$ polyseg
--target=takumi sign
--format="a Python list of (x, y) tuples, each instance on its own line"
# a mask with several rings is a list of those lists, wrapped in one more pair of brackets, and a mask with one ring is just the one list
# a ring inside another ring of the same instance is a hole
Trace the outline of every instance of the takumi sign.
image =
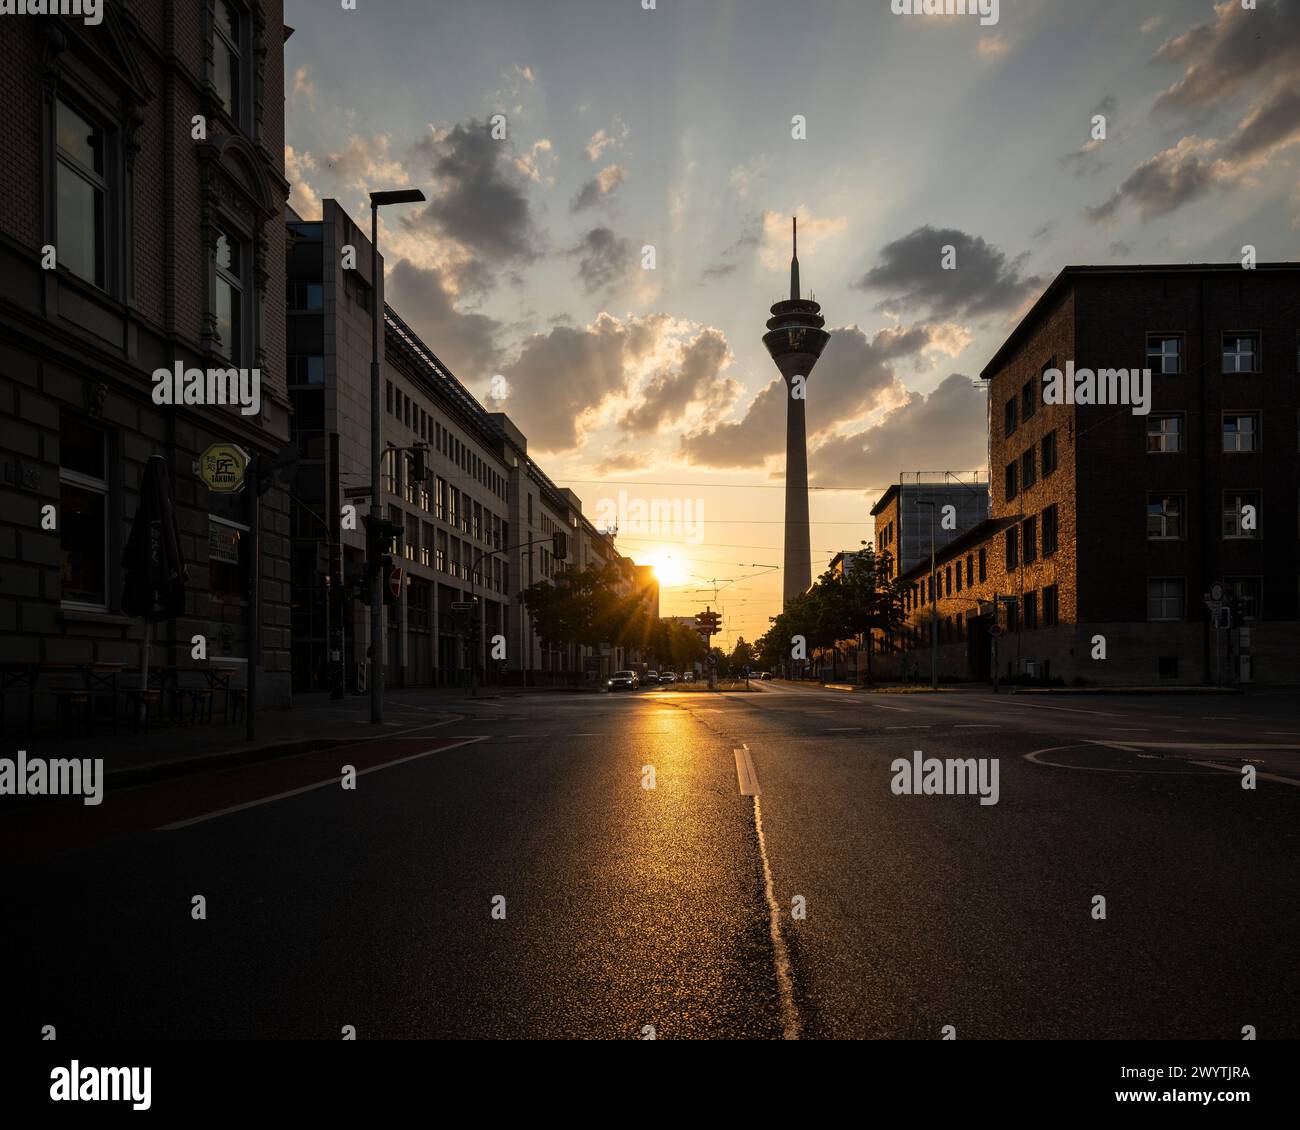
[(217, 443), (208, 447), (199, 457), (198, 474), (210, 491), (221, 493), (232, 493), (240, 491), (244, 485), (246, 472), (249, 464), (249, 455), (241, 448), (231, 443)]

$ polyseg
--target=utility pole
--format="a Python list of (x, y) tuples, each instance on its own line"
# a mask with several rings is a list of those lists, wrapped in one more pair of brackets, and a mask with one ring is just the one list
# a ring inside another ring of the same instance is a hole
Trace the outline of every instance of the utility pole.
[(930, 508), (931, 560), (930, 580), (931, 626), (931, 659), (932, 691), (938, 691), (937, 625), (938, 621), (937, 605), (935, 527), (935, 518), (936, 502), (917, 499), (915, 503), (916, 508), (925, 507)]
[[(427, 198), (419, 189), (370, 192), (371, 210), (372, 277), (371, 281), (372, 313), (371, 409), (371, 483), (370, 516), (375, 529), (382, 519), (381, 468), (381, 408), (382, 329), (385, 305), (383, 279), (380, 268), (377, 238), (378, 207), (390, 204), (422, 202)], [(376, 548), (372, 543), (369, 549), (375, 559), (368, 562), (371, 573), (371, 621), (370, 661), (371, 723), (381, 724), (383, 720), (384, 667), (383, 640), (384, 615), (383, 584)]]

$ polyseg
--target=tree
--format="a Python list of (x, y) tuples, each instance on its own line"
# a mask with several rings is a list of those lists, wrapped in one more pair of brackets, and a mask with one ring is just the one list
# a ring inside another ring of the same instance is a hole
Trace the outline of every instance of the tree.
[(737, 641), (728, 659), (730, 674), (741, 674), (746, 667), (753, 667), (756, 661), (755, 648), (741, 636)]

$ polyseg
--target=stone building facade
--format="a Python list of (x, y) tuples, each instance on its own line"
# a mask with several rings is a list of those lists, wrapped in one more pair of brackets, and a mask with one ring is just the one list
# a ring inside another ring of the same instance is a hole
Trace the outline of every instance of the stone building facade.
[[(190, 663), (192, 636), (205, 636), (209, 658), (227, 661), (246, 678), (250, 624), (261, 624), (260, 705), (289, 704), (289, 499), (278, 483), (263, 497), (260, 511), (262, 607), (250, 609), (249, 493), (211, 494), (197, 474), (198, 456), (214, 443), (236, 444), (250, 456), (278, 457), (289, 437), (289, 404), (285, 380), (283, 43), (287, 35), (280, 0), (201, 0), (183, 5), (154, 0), (105, 0), (102, 23), (91, 26), (72, 16), (9, 16), (0, 40), (0, 86), (5, 98), (0, 251), (0, 660), (18, 664), (103, 663), (133, 667), (141, 661), (142, 624), (121, 614), (121, 552), (134, 515), (145, 461), (161, 454), (169, 469), (189, 575), (184, 616), (156, 629), (153, 664)], [(211, 403), (158, 404), (153, 373), (181, 368), (257, 370), (261, 380), (257, 412)]]

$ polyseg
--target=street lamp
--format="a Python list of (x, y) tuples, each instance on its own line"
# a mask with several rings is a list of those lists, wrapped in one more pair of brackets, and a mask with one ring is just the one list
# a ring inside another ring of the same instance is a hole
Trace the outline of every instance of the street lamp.
[[(377, 219), (379, 207), (391, 204), (424, 202), (427, 198), (417, 189), (371, 192), (372, 296), (371, 433), (371, 492), (370, 507), (371, 529), (376, 530), (382, 517), (381, 486), (381, 419), (380, 410), (382, 350), (382, 327), (385, 307), (383, 279), (380, 272), (377, 236)], [(373, 538), (367, 537), (367, 546), (371, 575), (371, 658), (370, 663), (371, 723), (383, 722), (383, 691), (385, 660), (383, 653), (383, 578), (381, 574), (379, 546)]]
[(930, 530), (931, 536), (931, 566), (929, 588), (930, 588), (931, 620), (932, 689), (937, 692), (938, 684), (937, 638), (937, 601), (935, 551), (935, 514), (937, 502), (917, 499), (915, 503), (915, 507), (929, 507), (931, 514)]

